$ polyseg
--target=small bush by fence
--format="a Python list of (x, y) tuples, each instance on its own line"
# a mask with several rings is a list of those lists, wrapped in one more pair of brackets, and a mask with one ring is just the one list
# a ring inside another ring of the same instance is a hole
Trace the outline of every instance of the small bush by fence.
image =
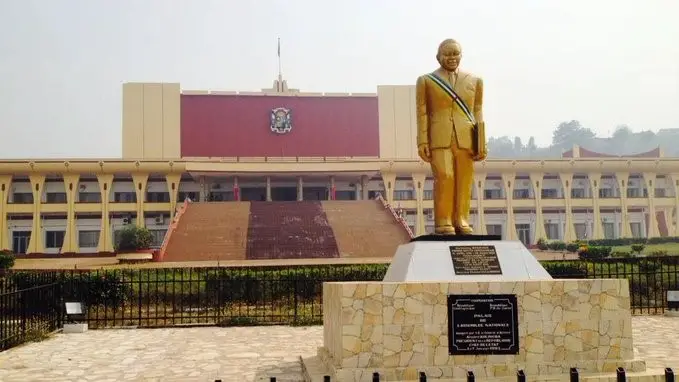
[[(322, 283), (329, 281), (381, 281), (387, 269), (387, 264), (363, 265), (325, 265), (285, 267), (136, 269), (87, 271), (53, 271), (9, 272), (0, 283), (0, 329), (0, 350), (29, 337), (31, 322), (43, 322), (48, 329), (59, 327), (63, 316), (63, 303), (67, 301), (81, 301), (86, 305), (88, 322), (91, 328), (135, 326), (152, 327), (198, 324), (219, 325), (297, 325), (320, 324), (322, 320)], [(664, 256), (659, 258), (632, 258), (620, 259), (544, 261), (543, 265), (554, 278), (626, 278), (630, 281), (631, 303), (635, 314), (662, 314), (666, 305), (666, 291), (679, 288), (679, 256)]]

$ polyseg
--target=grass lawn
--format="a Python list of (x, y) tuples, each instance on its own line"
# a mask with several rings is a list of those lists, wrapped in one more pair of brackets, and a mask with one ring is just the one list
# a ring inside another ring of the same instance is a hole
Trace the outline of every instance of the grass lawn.
[[(662, 244), (647, 244), (642, 252), (644, 254), (648, 255), (655, 251), (661, 250), (666, 251), (668, 255), (679, 255), (679, 243), (664, 243)], [(630, 252), (632, 251), (631, 246), (616, 246), (612, 248), (612, 252), (619, 251), (625, 251)]]

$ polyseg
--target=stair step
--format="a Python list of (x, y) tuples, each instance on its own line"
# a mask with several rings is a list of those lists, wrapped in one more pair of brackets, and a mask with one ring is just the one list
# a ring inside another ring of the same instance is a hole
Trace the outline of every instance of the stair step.
[(302, 202), (254, 202), (190, 203), (168, 243), (164, 261), (204, 261), (208, 260), (229, 261), (280, 259), (329, 258), (347, 257), (354, 258), (391, 258), (399, 244), (407, 243), (410, 239), (406, 231), (388, 210), (378, 201), (306, 201)]
[(335, 233), (341, 257), (386, 258), (392, 257), (399, 245), (409, 242), (410, 238), (406, 231), (396, 220), (389, 210), (385, 209), (380, 201), (373, 200), (369, 201), (323, 201), (323, 207), (327, 217)]
[(245, 243), (247, 239), (247, 228), (250, 206), (250, 202), (201, 203), (196, 202), (189, 204), (187, 209), (180, 219), (178, 226), (170, 238), (164, 260), (165, 261), (245, 260)]

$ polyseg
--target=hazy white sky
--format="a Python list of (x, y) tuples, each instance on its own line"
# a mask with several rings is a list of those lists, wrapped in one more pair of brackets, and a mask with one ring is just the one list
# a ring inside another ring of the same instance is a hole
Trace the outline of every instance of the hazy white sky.
[(619, 124), (626, 123), (635, 130), (679, 128), (679, 0), (411, 0), (258, 0), (254, 1), (232, 0), (0, 0), (0, 158), (50, 157), (119, 157), (121, 153), (121, 83), (130, 81), (181, 82), (182, 89), (255, 90), (270, 86), (277, 73), (276, 38), (282, 38), (283, 72), (290, 86), (306, 91), (345, 92), (374, 92), (379, 84), (414, 84), (417, 75), (436, 69), (435, 50), (441, 39), (452, 37), (463, 43), (463, 68), (485, 78), (485, 111), (488, 135), (535, 136), (539, 145), (549, 144), (553, 128), (562, 121), (577, 119), (600, 135), (607, 135)]

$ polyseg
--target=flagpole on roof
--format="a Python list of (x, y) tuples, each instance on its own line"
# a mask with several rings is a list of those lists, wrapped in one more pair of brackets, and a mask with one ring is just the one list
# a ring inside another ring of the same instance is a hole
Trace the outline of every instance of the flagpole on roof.
[(279, 81), (282, 81), (282, 74), (281, 55), (281, 49), (280, 38), (278, 38), (277, 56), (278, 58), (278, 67), (279, 71), (278, 76)]

